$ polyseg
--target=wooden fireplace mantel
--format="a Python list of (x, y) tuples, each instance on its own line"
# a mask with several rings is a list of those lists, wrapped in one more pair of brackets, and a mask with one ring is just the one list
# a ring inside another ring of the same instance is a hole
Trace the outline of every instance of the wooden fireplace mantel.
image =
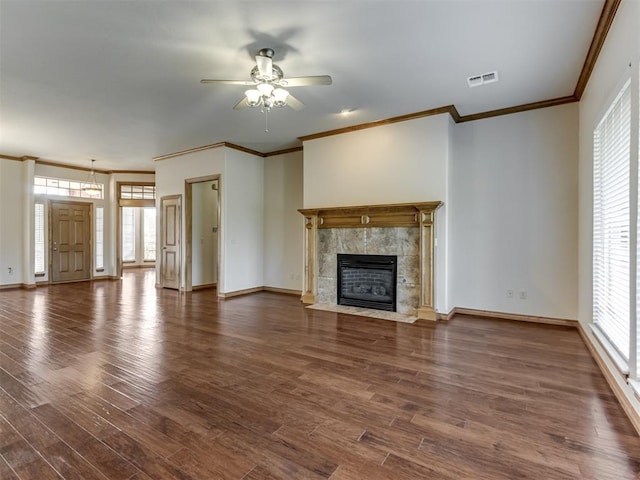
[(306, 217), (316, 216), (318, 223), (317, 228), (351, 228), (374, 227), (418, 227), (421, 222), (421, 214), (431, 215), (443, 202), (424, 202), (422, 203), (392, 204), (344, 207), (339, 207), (308, 209), (297, 210)]
[(305, 256), (304, 289), (301, 299), (304, 304), (316, 303), (318, 268), (317, 241), (318, 229), (335, 228), (410, 227), (420, 228), (420, 303), (417, 307), (417, 316), (421, 319), (437, 320), (434, 305), (434, 271), (433, 264), (435, 244), (435, 212), (443, 203), (438, 201), (429, 202), (320, 208), (302, 209), (298, 210), (305, 218)]

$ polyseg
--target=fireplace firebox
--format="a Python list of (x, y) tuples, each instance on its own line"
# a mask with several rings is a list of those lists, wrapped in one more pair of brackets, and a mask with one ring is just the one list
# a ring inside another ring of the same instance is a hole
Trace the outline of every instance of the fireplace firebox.
[(337, 282), (337, 301), (338, 305), (354, 306), (396, 312), (397, 255), (389, 255), (337, 254), (338, 269)]

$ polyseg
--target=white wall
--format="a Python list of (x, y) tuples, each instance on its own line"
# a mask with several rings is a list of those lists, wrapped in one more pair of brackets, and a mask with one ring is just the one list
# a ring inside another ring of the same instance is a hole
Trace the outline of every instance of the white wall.
[[(450, 235), (451, 289), (451, 303), (458, 307), (519, 314), (570, 319), (577, 319), (577, 138), (577, 103), (459, 124), (454, 129), (454, 151), (451, 169)], [(507, 298), (507, 290), (514, 290), (513, 298)], [(520, 291), (526, 291), (526, 299), (520, 299)]]
[[(632, 99), (638, 100), (637, 93), (639, 89), (638, 68), (640, 57), (640, 5), (638, 1), (622, 0), (613, 23), (580, 103), (579, 116), (579, 159), (579, 205), (579, 320), (584, 326), (602, 360), (636, 412), (640, 416), (640, 403), (610, 360), (607, 354), (593, 337), (588, 326), (592, 320), (592, 215), (593, 131), (607, 107), (621, 87), (625, 78), (632, 77)], [(633, 120), (634, 124), (632, 137), (637, 138), (638, 123), (637, 112)], [(634, 144), (637, 150), (637, 139)]]
[(24, 259), (27, 254), (27, 247), (24, 241), (24, 229), (28, 219), (24, 218), (25, 208), (24, 204), (27, 187), (24, 177), (25, 162), (16, 161), (4, 159), (0, 159), (0, 285), (10, 285), (27, 283), (27, 276), (24, 270)]
[(227, 251), (226, 255), (227, 267), (223, 273), (225, 280), (226, 292), (230, 292), (264, 286), (264, 159), (259, 157), (235, 150), (226, 149), (226, 173), (224, 186), (226, 218), (224, 235), (227, 243)]
[[(447, 201), (449, 182), (450, 131), (453, 127), (449, 114), (443, 114), (308, 141), (304, 142), (304, 208), (367, 205), (432, 201)], [(450, 309), (447, 288), (447, 204), (437, 211), (435, 282), (435, 310), (446, 314)]]
[(220, 184), (220, 198), (221, 212), (220, 225), (221, 237), (218, 293), (228, 293), (263, 286), (263, 252), (264, 230), (263, 191), (264, 187), (264, 158), (224, 147), (219, 147), (156, 162), (156, 181), (158, 205), (162, 196), (177, 194), (182, 195), (183, 214), (182, 219), (183, 240), (182, 245), (182, 284), (184, 288), (186, 247), (184, 241), (184, 233), (186, 229), (184, 210), (185, 180), (205, 177), (217, 174), (221, 175)]
[(304, 267), (303, 256), (303, 217), (297, 210), (303, 207), (303, 152), (294, 152), (288, 154), (273, 156), (265, 159), (264, 200), (265, 235), (264, 250), (264, 282), (265, 286), (302, 291), (302, 272)]
[(304, 142), (304, 208), (344, 206), (445, 200), (447, 184), (446, 175), (448, 148), (449, 114), (439, 115), (321, 138)]

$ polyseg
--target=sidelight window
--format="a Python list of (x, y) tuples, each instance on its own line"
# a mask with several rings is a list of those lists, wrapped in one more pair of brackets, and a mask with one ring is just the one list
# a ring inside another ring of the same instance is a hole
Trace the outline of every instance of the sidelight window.
[(35, 217), (34, 226), (34, 270), (35, 275), (44, 274), (46, 270), (45, 235), (45, 207), (44, 203), (35, 203), (34, 210), (34, 219)]

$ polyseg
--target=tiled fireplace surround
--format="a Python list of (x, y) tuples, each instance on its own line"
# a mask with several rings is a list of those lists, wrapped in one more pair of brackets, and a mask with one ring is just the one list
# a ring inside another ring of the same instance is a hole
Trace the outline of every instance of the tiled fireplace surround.
[(337, 253), (396, 255), (398, 260), (397, 281), (397, 312), (423, 319), (435, 320), (436, 316), (433, 304), (433, 272), (435, 212), (442, 202), (426, 202), (420, 203), (309, 209), (299, 210), (305, 216), (305, 280), (302, 301), (307, 304), (337, 304)]

